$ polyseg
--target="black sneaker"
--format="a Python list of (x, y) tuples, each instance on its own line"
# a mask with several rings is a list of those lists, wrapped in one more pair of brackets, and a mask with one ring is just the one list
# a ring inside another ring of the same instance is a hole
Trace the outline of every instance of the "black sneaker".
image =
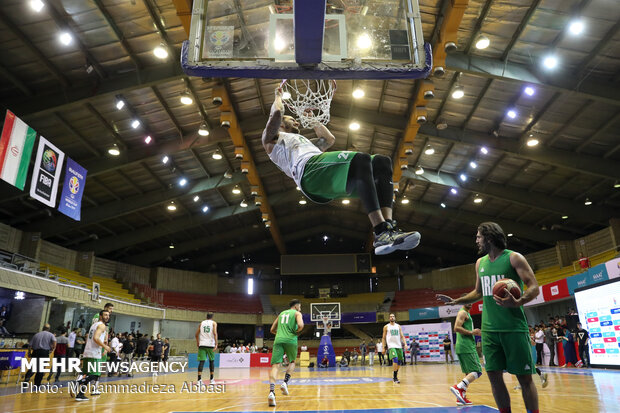
[(84, 401), (88, 401), (89, 399), (83, 394), (81, 393), (76, 396), (75, 400), (79, 402)]
[(393, 379), (393, 383), (396, 384), (400, 384), (400, 383), (399, 379), (395, 378), (397, 379)]
[(376, 255), (385, 255), (391, 253), (396, 250), (409, 250), (418, 246), (421, 237), (419, 232), (404, 232), (399, 230), (389, 229), (375, 236), (375, 240), (373, 244)]

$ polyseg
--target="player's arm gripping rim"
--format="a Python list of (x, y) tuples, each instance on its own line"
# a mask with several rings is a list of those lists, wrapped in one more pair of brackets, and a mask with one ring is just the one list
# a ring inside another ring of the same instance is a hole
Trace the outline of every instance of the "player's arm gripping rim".
[(327, 150), (333, 146), (335, 142), (335, 138), (332, 133), (328, 130), (326, 126), (322, 124), (318, 124), (313, 128), (317, 136), (318, 137), (309, 140), (323, 152), (327, 151)]
[(463, 329), (463, 325), (467, 318), (467, 314), (466, 311), (459, 311), (455, 322), (454, 331), (463, 335), (474, 336), (481, 336), (481, 329), (474, 329), (471, 331), (464, 328)]
[(270, 115), (262, 135), (262, 143), (267, 153), (270, 154), (273, 148), (274, 142), (278, 137), (278, 132), (281, 124), (284, 107), (282, 101), (282, 87), (275, 88), (275, 99), (272, 105)]
[(520, 253), (512, 252), (510, 256), (510, 263), (526, 286), (528, 287), (518, 300), (506, 289), (506, 297), (502, 298), (494, 295), (494, 298), (497, 304), (504, 307), (519, 307), (531, 301), (539, 295), (539, 287), (534, 274), (526, 259)]
[(478, 271), (479, 267), (480, 259), (478, 259), (475, 266), (476, 276), (476, 282), (475, 289), (470, 292), (466, 295), (457, 299), (453, 299), (445, 295), (440, 294), (436, 295), (436, 299), (443, 301), (447, 305), (456, 305), (469, 304), (474, 303), (482, 299), (482, 289), (480, 279), (478, 275)]

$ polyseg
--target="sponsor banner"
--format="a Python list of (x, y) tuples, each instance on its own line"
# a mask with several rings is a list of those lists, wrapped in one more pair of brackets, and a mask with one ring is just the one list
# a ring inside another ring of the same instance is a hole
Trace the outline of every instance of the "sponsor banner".
[(272, 354), (270, 353), (252, 353), (254, 354), (250, 354), (250, 367), (270, 367), (271, 358)]
[(377, 321), (376, 316), (376, 312), (362, 312), (358, 313), (341, 313), (341, 324), (346, 323), (376, 323)]
[(439, 318), (439, 311), (438, 307), (426, 307), (428, 308), (409, 309), (409, 320), (414, 321), (412, 320), (429, 319), (435, 319)]
[(255, 338), (264, 338), (264, 331), (263, 326), (256, 326), (255, 333)]
[(31, 157), (36, 137), (36, 132), (20, 119), (11, 112), (7, 111), (0, 141), (0, 175), (1, 179), (23, 191), (27, 175)]
[[(450, 337), (452, 342), (451, 322), (446, 322), (442, 323), (418, 324), (400, 325), (406, 340), (406, 348), (408, 349), (412, 340), (416, 339), (419, 345), (418, 352), (418, 358), (422, 361), (441, 362), (445, 362), (443, 346), (443, 341), (446, 336)], [(410, 355), (406, 358), (410, 361)]]
[(442, 306), (438, 308), (440, 318), (445, 318), (456, 317), (458, 313), (458, 311), (463, 307), (460, 305), (454, 305), (450, 306)]
[(472, 305), (472, 309), (470, 310), (470, 314), (481, 314), (483, 309), (483, 304), (482, 300), (477, 302)]
[(31, 183), (30, 196), (48, 206), (55, 207), (57, 193), (61, 171), (64, 159), (64, 153), (44, 138), (41, 136), (39, 140), (39, 144)]
[(68, 157), (67, 158), (64, 182), (58, 209), (62, 213), (71, 218), (79, 222), (81, 218), (81, 206), (82, 196), (84, 192), (87, 170)]
[(542, 286), (542, 294), (544, 298), (544, 301), (551, 301), (571, 296), (569, 292), (569, 287), (567, 284), (567, 279), (562, 279), (549, 284), (547, 284)]
[(544, 295), (542, 290), (542, 286), (540, 286), (539, 289), (539, 295), (533, 300), (525, 304), (524, 306), (530, 306), (539, 304), (543, 304), (545, 302)]
[(588, 272), (584, 272), (579, 274), (566, 278), (566, 280), (569, 290), (569, 295), (574, 295), (575, 289), (587, 286), (588, 284)]
[(220, 355), (220, 368), (249, 368), (250, 366), (251, 354), (245, 353), (233, 353), (231, 354), (225, 353)]
[(606, 262), (605, 265), (609, 279), (620, 278), (620, 258), (616, 258)]
[(601, 282), (606, 281), (609, 279), (605, 263), (596, 266), (589, 269), (588, 272), (588, 285), (597, 284)]
[(0, 351), (0, 370), (10, 370), (20, 368), (21, 364), (21, 360), (26, 357), (26, 350), (12, 350), (10, 351)]
[(205, 35), (206, 37), (206, 46), (203, 53), (205, 58), (233, 58), (234, 26), (207, 26)]

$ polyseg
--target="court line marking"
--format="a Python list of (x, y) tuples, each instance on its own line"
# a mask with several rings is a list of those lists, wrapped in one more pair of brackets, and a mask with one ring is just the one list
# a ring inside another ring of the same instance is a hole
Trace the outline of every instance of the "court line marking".
[[(250, 405), (264, 404), (266, 402), (262, 402), (252, 403), (248, 404), (248, 403), (236, 405), (226, 406), (212, 411), (217, 412), (236, 407), (240, 407)], [(419, 403), (432, 406), (439, 407), (446, 407), (435, 403), (425, 402), (414, 400), (406, 399), (405, 402), (414, 403)], [(385, 401), (385, 398), (363, 398), (356, 397), (355, 400), (377, 401), (375, 400)], [(299, 400), (299, 398), (296, 400), (287, 400), (286, 403), (295, 403), (304, 402), (307, 400)], [(321, 398), (316, 401), (334, 401), (339, 399), (325, 398)], [(318, 409), (320, 411), (342, 411), (345, 409), (334, 409), (330, 410)], [(367, 410), (371, 411), (377, 409), (349, 409), (352, 410)], [(352, 396), (343, 396), (349, 398)], [(267, 406), (270, 407), (278, 407), (276, 406)], [(401, 406), (396, 408), (402, 408)]]

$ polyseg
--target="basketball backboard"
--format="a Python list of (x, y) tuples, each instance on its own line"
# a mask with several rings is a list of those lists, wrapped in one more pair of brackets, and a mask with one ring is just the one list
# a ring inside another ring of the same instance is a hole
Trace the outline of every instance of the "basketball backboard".
[(312, 322), (323, 322), (323, 317), (328, 317), (329, 321), (340, 321), (341, 317), (340, 307), (340, 303), (310, 303), (310, 318)]
[(431, 68), (430, 48), (424, 45), (418, 0), (294, 0), (253, 0), (241, 2), (237, 0), (194, 0), (189, 41), (183, 45), (182, 64), (186, 74), (205, 77), (235, 77), (326, 79), (420, 78), (427, 76)]

